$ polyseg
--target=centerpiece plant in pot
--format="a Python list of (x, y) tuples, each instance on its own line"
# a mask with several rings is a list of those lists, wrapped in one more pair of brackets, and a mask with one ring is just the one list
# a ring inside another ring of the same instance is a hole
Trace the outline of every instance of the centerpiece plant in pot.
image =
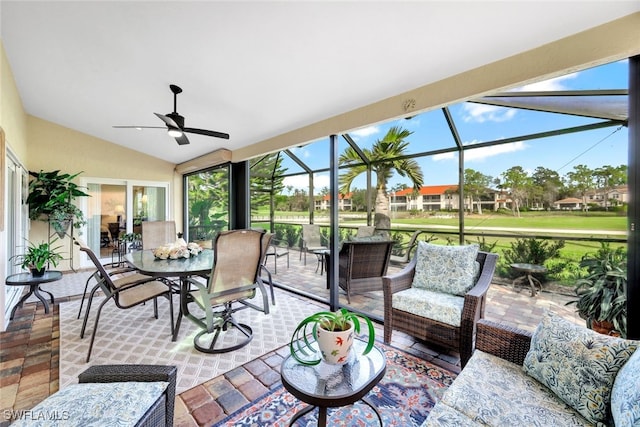
[(289, 345), (292, 356), (300, 363), (306, 365), (318, 365), (322, 360), (330, 364), (343, 364), (347, 362), (355, 334), (360, 334), (362, 324), (367, 326), (366, 334), (368, 338), (363, 354), (369, 353), (374, 346), (375, 338), (375, 329), (370, 319), (364, 315), (343, 309), (335, 312), (324, 311), (316, 313), (302, 320), (297, 327), (293, 334)]
[(43, 242), (37, 245), (30, 242), (28, 246), (25, 254), (15, 255), (16, 265), (21, 265), (22, 268), (29, 269), (34, 277), (43, 276), (48, 264), (55, 266), (57, 266), (62, 257), (57, 251), (60, 247), (60, 246), (54, 248), (52, 245), (58, 239), (54, 239), (49, 243)]
[(576, 281), (575, 291), (577, 299), (570, 301), (566, 305), (574, 304), (579, 315), (586, 320), (587, 326), (601, 333), (619, 335), (626, 339), (627, 306), (626, 301), (627, 275), (627, 254), (623, 247), (612, 249), (609, 243), (603, 241), (598, 252), (585, 254), (579, 265), (587, 270), (587, 275)]

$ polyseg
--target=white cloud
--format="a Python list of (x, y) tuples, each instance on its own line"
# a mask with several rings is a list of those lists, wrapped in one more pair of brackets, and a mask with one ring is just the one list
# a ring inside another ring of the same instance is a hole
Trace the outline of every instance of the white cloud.
[(516, 88), (511, 91), (553, 91), (566, 90), (569, 88), (564, 83), (565, 80), (569, 80), (578, 77), (578, 73), (573, 73), (539, 82), (533, 83)]
[(376, 134), (380, 132), (380, 129), (376, 126), (369, 126), (367, 127), (361, 128), (351, 132), (349, 132), (350, 137), (351, 136), (356, 138), (353, 139), (359, 139), (357, 138), (365, 137)]
[[(309, 183), (309, 179), (307, 175), (303, 174), (303, 175), (290, 176), (284, 178), (283, 183), (285, 187), (284, 193), (287, 193), (286, 187), (290, 186), (295, 189), (304, 190), (308, 192)], [(315, 174), (314, 177), (314, 185), (315, 193), (319, 193), (319, 189), (320, 190), (325, 187), (329, 187), (329, 176), (325, 174)]]
[(465, 122), (473, 122), (482, 123), (487, 121), (496, 122), (504, 122), (513, 118), (516, 113), (515, 109), (472, 103), (465, 103), (463, 106), (463, 118)]
[[(517, 141), (517, 142), (493, 146), (465, 150), (464, 158), (466, 162), (482, 162), (489, 158), (500, 155), (524, 150), (529, 147), (522, 141)], [(458, 157), (456, 152), (451, 152), (447, 153), (443, 153), (432, 156), (432, 161), (438, 161), (457, 160)], [(478, 143), (480, 141), (472, 141), (471, 143), (465, 144), (466, 146)]]
[(305, 146), (301, 147), (292, 147), (290, 150), (293, 154), (299, 158), (310, 158), (311, 156), (311, 152)]

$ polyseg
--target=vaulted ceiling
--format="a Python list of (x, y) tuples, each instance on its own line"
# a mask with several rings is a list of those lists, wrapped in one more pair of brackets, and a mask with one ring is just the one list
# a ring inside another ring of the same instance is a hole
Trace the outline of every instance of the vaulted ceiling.
[[(184, 1), (1, 1), (0, 8), (2, 40), (26, 113), (177, 164), (220, 148), (239, 150), (441, 80), (547, 44), (640, 10), (639, 1), (571, 1), (547, 2), (525, 1), (316, 1), (192, 2)], [(165, 114), (173, 111), (173, 96), (168, 85), (176, 84), (184, 90), (178, 97), (177, 111), (185, 117), (185, 126), (230, 133), (229, 140), (189, 134), (190, 145), (179, 145), (162, 129), (113, 128), (117, 125), (164, 126), (155, 113)], [(361, 117), (361, 125), (367, 125), (367, 117)]]

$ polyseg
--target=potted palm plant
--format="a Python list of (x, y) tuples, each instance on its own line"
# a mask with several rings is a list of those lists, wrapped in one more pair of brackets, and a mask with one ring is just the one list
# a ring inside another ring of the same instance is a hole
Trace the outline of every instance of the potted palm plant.
[(587, 326), (601, 333), (619, 334), (626, 338), (626, 322), (627, 318), (626, 303), (627, 271), (627, 253), (621, 246), (613, 250), (608, 242), (601, 242), (601, 248), (595, 253), (589, 253), (584, 255), (580, 263), (581, 267), (586, 268), (587, 272), (586, 276), (577, 280), (575, 288), (576, 299), (566, 304), (574, 304), (579, 315), (586, 320)]
[(58, 239), (54, 239), (49, 243), (43, 242), (36, 245), (29, 241), (25, 254), (21, 254), (11, 257), (17, 261), (15, 265), (19, 265), (25, 269), (29, 269), (34, 277), (38, 277), (43, 275), (46, 269), (48, 264), (52, 264), (55, 268), (63, 257), (56, 251), (61, 248), (59, 246), (54, 248), (52, 245)]
[(76, 198), (90, 196), (72, 181), (81, 173), (71, 174), (61, 173), (57, 170), (50, 172), (29, 172), (33, 178), (29, 184), (29, 194), (27, 200), (29, 207), (29, 217), (33, 220), (49, 221), (60, 238), (64, 237), (72, 221), (74, 228), (79, 228), (86, 223), (82, 212), (74, 203)]
[(331, 364), (342, 364), (347, 362), (355, 334), (361, 333), (361, 323), (366, 324), (368, 340), (363, 354), (369, 353), (373, 347), (375, 340), (375, 330), (369, 318), (362, 314), (351, 312), (343, 308), (335, 312), (324, 311), (316, 313), (302, 320), (298, 325), (292, 336), (289, 347), (292, 355), (299, 363), (306, 365), (317, 365), (323, 360)]

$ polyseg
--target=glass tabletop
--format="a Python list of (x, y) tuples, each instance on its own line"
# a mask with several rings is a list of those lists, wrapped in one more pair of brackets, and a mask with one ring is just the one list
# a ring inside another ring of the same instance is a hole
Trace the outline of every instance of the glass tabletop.
[(287, 357), (283, 362), (281, 369), (281, 375), (285, 388), (301, 400), (318, 405), (334, 406), (338, 404), (343, 405), (359, 399), (365, 394), (383, 377), (386, 370), (386, 357), (376, 346), (366, 355), (361, 354), (367, 344), (360, 340), (354, 340), (354, 347), (347, 363), (343, 365), (331, 365), (324, 362), (314, 366), (302, 365), (291, 356)]
[(22, 286), (34, 284), (38, 284), (51, 282), (59, 280), (62, 278), (62, 272), (54, 270), (48, 270), (41, 276), (34, 276), (30, 273), (25, 272), (12, 275), (8, 277), (5, 281), (6, 285), (13, 286)]
[(210, 249), (204, 249), (200, 254), (194, 257), (186, 258), (161, 260), (155, 258), (151, 250), (134, 251), (125, 255), (125, 259), (128, 264), (141, 272), (141, 273), (156, 276), (184, 276), (210, 273), (213, 265), (214, 252)]

